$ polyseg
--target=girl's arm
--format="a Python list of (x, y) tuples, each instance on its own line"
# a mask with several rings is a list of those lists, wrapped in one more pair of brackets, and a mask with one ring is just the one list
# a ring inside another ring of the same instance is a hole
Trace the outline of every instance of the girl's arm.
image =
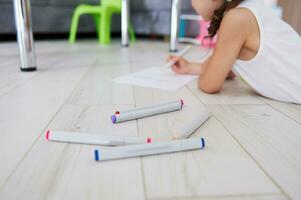
[[(212, 56), (208, 57), (202, 64), (199, 64), (199, 67), (203, 69), (202, 71), (206, 71), (204, 70), (207, 69), (209, 61), (210, 61), (211, 57)], [(232, 79), (236, 77), (237, 76), (233, 73), (232, 69), (228, 74), (226, 78), (227, 79)], [(200, 74), (198, 75), (203, 75), (201, 74)]]
[[(167, 62), (171, 60), (172, 60), (176, 63), (172, 66), (173, 71), (180, 74), (190, 74), (197, 75), (201, 76), (207, 67), (210, 60), (210, 57), (206, 59), (203, 63), (192, 63), (188, 61), (181, 57), (174, 56), (170, 56), (167, 58)], [(227, 77), (227, 79), (231, 79), (235, 77), (235, 75), (231, 70)]]
[(222, 22), (219, 30), (217, 44), (215, 49), (211, 57), (209, 58), (207, 63), (204, 63), (202, 68), (203, 70), (201, 77), (199, 79), (198, 84), (199, 88), (205, 92), (210, 93), (215, 93), (219, 91), (223, 84), (225, 80), (231, 72), (231, 69), (241, 50), (246, 40), (248, 33), (247, 28), (248, 20), (241, 9), (235, 9), (228, 12), (225, 16)]

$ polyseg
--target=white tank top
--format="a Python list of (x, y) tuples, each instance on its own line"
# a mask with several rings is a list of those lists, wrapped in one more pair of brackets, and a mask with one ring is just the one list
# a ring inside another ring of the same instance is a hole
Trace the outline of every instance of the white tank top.
[(240, 76), (255, 90), (260, 94), (267, 97), (281, 101), (293, 103), (301, 104), (301, 37), (286, 23), (277, 17), (273, 15), (273, 12), (268, 12), (261, 2), (258, 0), (246, 0), (239, 5), (239, 6), (250, 10), (256, 17), (260, 31), (260, 46), (257, 55), (252, 59), (248, 61), (236, 60), (233, 70), (236, 74)]

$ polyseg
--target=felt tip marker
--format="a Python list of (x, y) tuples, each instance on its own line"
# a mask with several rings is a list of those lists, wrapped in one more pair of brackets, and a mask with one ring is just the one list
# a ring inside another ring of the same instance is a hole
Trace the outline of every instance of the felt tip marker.
[(52, 131), (48, 130), (45, 135), (47, 140), (49, 141), (62, 142), (70, 143), (87, 144), (95, 145), (114, 146), (131, 145), (136, 144), (151, 143), (153, 139), (149, 138), (145, 138), (129, 136), (107, 135), (109, 134), (92, 134), (86, 133), (70, 132), (56, 131)]
[(126, 146), (122, 146), (118, 147), (103, 149), (102, 150), (96, 149), (94, 152), (94, 157), (95, 161), (101, 161), (130, 158), (142, 156), (146, 156), (162, 154), (192, 150), (203, 149), (205, 148), (205, 141), (204, 137), (199, 139), (193, 139), (177, 140), (166, 142), (162, 142), (147, 144), (142, 144)]
[[(187, 52), (191, 49), (191, 45), (189, 45), (187, 46), (177, 54), (175, 55), (178, 57), (182, 57), (183, 56), (187, 53), (189, 53)], [(171, 68), (176, 62), (177, 61), (171, 60), (164, 66), (167, 68)]]
[(147, 117), (160, 114), (176, 111), (181, 110), (184, 104), (183, 100), (182, 99), (180, 100), (174, 101), (161, 104), (144, 107), (140, 107), (125, 111), (117, 111), (114, 113), (116, 114), (111, 116), (111, 119), (112, 123), (118, 123), (131, 120)]

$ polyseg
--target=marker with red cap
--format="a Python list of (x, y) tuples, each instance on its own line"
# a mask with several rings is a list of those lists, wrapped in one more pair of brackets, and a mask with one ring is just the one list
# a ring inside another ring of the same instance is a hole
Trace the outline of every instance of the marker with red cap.
[(46, 138), (48, 141), (65, 142), (70, 143), (89, 144), (94, 145), (115, 146), (129, 145), (136, 144), (150, 143), (152, 142), (151, 138), (145, 138), (129, 136), (108, 135), (106, 134), (94, 134), (84, 133), (72, 132), (52, 131), (48, 130), (46, 133)]
[(181, 100), (169, 102), (161, 104), (145, 107), (141, 107), (130, 110), (124, 111), (117, 111), (114, 113), (116, 114), (111, 116), (111, 119), (113, 123), (118, 123), (131, 120), (147, 117), (160, 114), (176, 111), (181, 110), (184, 104), (183, 100), (181, 98)]

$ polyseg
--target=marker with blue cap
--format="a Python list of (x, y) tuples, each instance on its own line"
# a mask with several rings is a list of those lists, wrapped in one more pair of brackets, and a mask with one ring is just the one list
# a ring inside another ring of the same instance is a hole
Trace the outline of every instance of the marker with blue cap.
[(121, 159), (136, 157), (142, 156), (146, 156), (162, 154), (177, 152), (187, 151), (200, 149), (204, 149), (205, 147), (205, 141), (204, 137), (199, 139), (193, 139), (177, 140), (166, 142), (151, 143), (147, 144), (142, 144), (127, 146), (123, 146), (111, 148), (103, 149), (102, 150), (96, 149), (94, 152), (94, 157), (95, 161), (101, 161)]

